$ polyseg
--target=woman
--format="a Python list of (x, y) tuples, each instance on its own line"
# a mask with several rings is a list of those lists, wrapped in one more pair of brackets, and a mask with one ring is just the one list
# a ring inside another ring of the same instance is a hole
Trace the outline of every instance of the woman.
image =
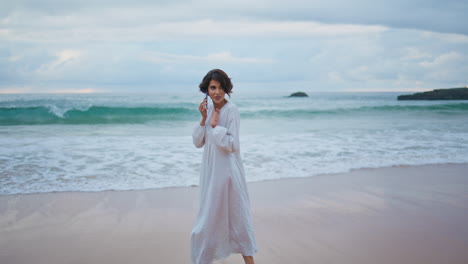
[(199, 85), (200, 91), (211, 97), (213, 104), (208, 104), (206, 97), (198, 107), (202, 117), (199, 125), (195, 128), (192, 136), (194, 145), (199, 148), (204, 147), (200, 179), (200, 192), (199, 211), (191, 235), (191, 264), (208, 264), (215, 260), (228, 257), (231, 253), (241, 253), (246, 264), (254, 264), (253, 256), (257, 251), (256, 243), (250, 211), (249, 199), (243, 166), (240, 155), (239, 132), (240, 118), (236, 105), (225, 99), (226, 94), (230, 95), (233, 86), (230, 79), (225, 72), (219, 69), (215, 69), (208, 72)]

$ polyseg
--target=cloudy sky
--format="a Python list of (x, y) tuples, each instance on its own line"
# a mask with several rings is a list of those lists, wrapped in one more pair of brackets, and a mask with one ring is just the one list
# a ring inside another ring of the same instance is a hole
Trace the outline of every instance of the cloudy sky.
[(180, 91), (196, 87), (205, 73), (212, 68), (223, 68), (232, 78), (236, 89), (328, 91), (415, 91), (468, 85), (468, 1), (402, 0), (385, 1), (381, 0), (287, 0), (226, 1), (144, 0), (134, 1), (112, 0), (0, 0), (0, 93), (31, 92), (123, 92)]

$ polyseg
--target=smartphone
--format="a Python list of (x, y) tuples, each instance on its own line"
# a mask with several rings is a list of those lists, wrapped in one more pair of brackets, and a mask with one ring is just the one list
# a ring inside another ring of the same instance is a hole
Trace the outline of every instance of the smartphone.
[(208, 93), (206, 93), (205, 98), (207, 105), (206, 104), (206, 109), (208, 109)]

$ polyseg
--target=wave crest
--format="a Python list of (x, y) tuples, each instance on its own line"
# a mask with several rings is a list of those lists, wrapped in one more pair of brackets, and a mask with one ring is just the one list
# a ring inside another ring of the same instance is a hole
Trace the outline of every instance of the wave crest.
[[(139, 124), (163, 120), (174, 121), (184, 121), (195, 120), (199, 115), (198, 111), (192, 105), (184, 107), (177, 106), (151, 107), (123, 107), (101, 106), (92, 106), (68, 108), (63, 109), (49, 105), (44, 106), (12, 107), (0, 107), (0, 125), (31, 125), (54, 124)], [(399, 105), (365, 106), (353, 108), (309, 109), (296, 109), (292, 108), (288, 109), (260, 109), (258, 110), (240, 109), (242, 116), (246, 118), (298, 117), (299, 118), (312, 118), (331, 115), (346, 118), (348, 118), (353, 115), (376, 115), (398, 113), (404, 112), (410, 114), (427, 114), (432, 115), (436, 114), (451, 115), (467, 114), (468, 110), (468, 103), (451, 103), (447, 104), (415, 105)]]
[(171, 108), (151, 107), (116, 107), (92, 106), (86, 109), (71, 109), (63, 111), (57, 111), (53, 108), (42, 106), (24, 107), (0, 108), (0, 125), (30, 125), (53, 124), (137, 124), (160, 120), (179, 120), (190, 119), (197, 113), (190, 109), (178, 107)]

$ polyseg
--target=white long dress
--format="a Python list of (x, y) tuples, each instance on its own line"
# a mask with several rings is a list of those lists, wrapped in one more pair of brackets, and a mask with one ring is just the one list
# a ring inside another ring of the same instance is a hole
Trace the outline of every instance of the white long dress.
[(209, 105), (205, 126), (196, 125), (192, 135), (194, 145), (199, 148), (204, 147), (201, 170), (200, 183), (199, 211), (193, 228), (190, 241), (191, 245), (191, 264), (210, 264), (215, 260), (228, 257), (232, 253), (239, 253), (245, 256), (253, 256), (257, 251), (256, 243), (250, 211), (250, 204), (244, 170), (240, 154), (239, 134), (240, 116), (236, 105), (228, 101), (221, 109), (217, 126), (212, 129), (210, 122), (213, 111), (213, 104)]

